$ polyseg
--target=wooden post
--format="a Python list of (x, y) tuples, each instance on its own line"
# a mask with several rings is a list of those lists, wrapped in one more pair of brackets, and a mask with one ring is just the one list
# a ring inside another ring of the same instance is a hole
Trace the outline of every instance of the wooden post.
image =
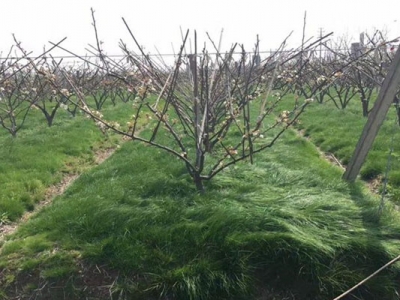
[(352, 157), (350, 160), (342, 179), (353, 182), (355, 180), (363, 164), (380, 128), (394, 99), (399, 86), (400, 86), (400, 48), (399, 46), (395, 55), (386, 77), (384, 80), (376, 102), (369, 116), (360, 138), (358, 142)]

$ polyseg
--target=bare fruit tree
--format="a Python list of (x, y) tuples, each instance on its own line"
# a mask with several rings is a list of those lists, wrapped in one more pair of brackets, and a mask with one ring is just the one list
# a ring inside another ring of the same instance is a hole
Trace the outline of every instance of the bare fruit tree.
[[(42, 99), (42, 92), (43, 85), (38, 83), (37, 70), (36, 65), (43, 62), (45, 55), (62, 43), (65, 39), (55, 44), (49, 50), (45, 51), (34, 59), (29, 57), (30, 53), (23, 49), (20, 42), (14, 37), (15, 44), (11, 49), (8, 55), (0, 64), (0, 126), (7, 130), (14, 138), (22, 127), (26, 120), (31, 109), (38, 108), (38, 104)], [(18, 50), (20, 56), (11, 57), (11, 53), (14, 48)], [(48, 85), (47, 81), (42, 84)]]
[[(275, 78), (286, 66), (295, 64), (302, 69), (300, 56), (318, 45), (320, 41), (308, 42), (291, 51), (278, 51), (261, 62), (258, 39), (252, 52), (246, 52), (244, 46), (235, 44), (226, 52), (222, 53), (219, 46), (208, 36), (214, 55), (205, 47), (199, 51), (197, 43), (197, 35), (194, 31), (194, 51), (188, 55), (184, 54), (189, 34), (189, 30), (183, 37), (183, 42), (172, 66), (165, 64), (161, 58), (154, 58), (146, 54), (132, 33), (127, 23), (123, 20), (139, 51), (135, 54), (122, 40), (120, 46), (129, 65), (118, 62), (107, 56), (101, 48), (93, 11), (92, 12), (97, 47), (92, 47), (98, 56), (98, 63), (89, 62), (80, 56), (84, 63), (90, 64), (105, 78), (114, 78), (121, 82), (126, 92), (135, 95), (132, 107), (132, 118), (122, 125), (104, 118), (98, 111), (98, 106), (91, 108), (84, 87), (78, 85), (67, 71), (61, 72), (70, 85), (69, 90), (74, 91), (77, 101), (70, 99), (95, 121), (103, 129), (112, 130), (134, 141), (140, 141), (163, 150), (175, 156), (183, 162), (197, 189), (202, 194), (205, 189), (204, 182), (209, 180), (228, 167), (241, 161), (248, 161), (252, 163), (256, 154), (273, 146), (280, 136), (294, 123), (312, 100), (313, 92), (309, 94), (310, 98), (290, 104), (291, 109), (282, 111), (282, 103), (284, 99), (278, 91), (273, 91)], [(284, 93), (289, 90), (286, 83), (280, 84), (280, 89)], [(53, 80), (53, 87), (60, 91), (60, 87)], [(286, 46), (286, 40), (281, 44), (281, 50)]]

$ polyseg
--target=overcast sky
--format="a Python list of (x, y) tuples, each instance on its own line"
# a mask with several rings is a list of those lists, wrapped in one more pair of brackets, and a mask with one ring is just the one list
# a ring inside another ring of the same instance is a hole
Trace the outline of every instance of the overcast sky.
[(125, 18), (139, 43), (146, 47), (146, 52), (156, 53), (155, 46), (163, 53), (172, 53), (173, 46), (176, 52), (181, 42), (180, 26), (184, 31), (197, 29), (201, 46), (206, 39), (206, 31), (217, 41), (222, 28), (224, 29), (223, 42), (223, 50), (227, 50), (234, 42), (243, 43), (247, 50), (252, 50), (258, 33), (261, 50), (275, 49), (290, 32), (295, 31), (290, 39), (290, 45), (295, 46), (300, 44), (303, 24), (304, 12), (307, 11), (307, 20), (306, 33), (307, 37), (318, 36), (320, 27), (326, 33), (333, 31), (336, 38), (345, 35), (349, 38), (357, 39), (360, 32), (365, 31), (371, 32), (375, 29), (384, 29), (390, 38), (400, 37), (400, 0), (382, 0), (378, 1), (360, 0), (335, 0), (331, 1), (319, 0), (240, 0), (140, 0), (62, 0), (1, 0), (0, 35), (0, 51), (6, 52), (13, 43), (12, 32), (21, 41), (26, 49), (39, 53), (43, 46), (49, 47), (48, 41), (56, 42), (67, 36), (63, 47), (84, 55), (87, 44), (95, 44), (90, 8), (94, 8), (100, 37), (108, 54), (121, 54), (117, 44), (121, 38), (130, 46), (134, 45), (121, 19)]

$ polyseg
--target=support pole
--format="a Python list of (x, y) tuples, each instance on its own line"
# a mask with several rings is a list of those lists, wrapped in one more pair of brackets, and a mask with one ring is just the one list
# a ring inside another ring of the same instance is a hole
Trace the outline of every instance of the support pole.
[(343, 179), (351, 182), (355, 181), (379, 130), (395, 97), (397, 91), (400, 85), (400, 48), (399, 46), (391, 64), (387, 75), (383, 82), (382, 86), (378, 95), (378, 98), (369, 116), (360, 138), (358, 142), (352, 157), (350, 160), (345, 172), (343, 175)]

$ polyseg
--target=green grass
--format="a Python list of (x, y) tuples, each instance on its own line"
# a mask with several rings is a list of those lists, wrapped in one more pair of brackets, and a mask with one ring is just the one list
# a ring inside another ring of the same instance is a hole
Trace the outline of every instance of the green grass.
[[(105, 163), (85, 173), (60, 197), (21, 227), (0, 246), (0, 299), (8, 297), (32, 297), (47, 299), (268, 299), (332, 299), (370, 274), (400, 253), (400, 213), (388, 202), (382, 214), (378, 215), (379, 199), (367, 192), (363, 183), (349, 184), (341, 180), (342, 171), (324, 160), (313, 144), (289, 130), (274, 147), (256, 156), (255, 164), (239, 163), (230, 167), (206, 184), (206, 195), (199, 195), (180, 160), (157, 149), (138, 143), (127, 142)], [(15, 217), (35, 203), (34, 197), (42, 199), (45, 187), (59, 179), (62, 172), (71, 172), (92, 158), (92, 150), (103, 138), (91, 122), (85, 119), (70, 120), (59, 118), (53, 128), (45, 128), (36, 118), (12, 143), (16, 150), (6, 154), (20, 158), (8, 160), (10, 167), (31, 171), (8, 173), (9, 184), (19, 196), (8, 201), (10, 209), (21, 206)], [(301, 119), (300, 127), (323, 151), (332, 152), (345, 162), (351, 155), (365, 119), (357, 117), (356, 105), (344, 111), (334, 110), (329, 104), (311, 106)], [(352, 299), (397, 299), (400, 266), (395, 264), (354, 292)], [(382, 173), (392, 127), (384, 125), (372, 152), (362, 174), (366, 179)], [(123, 106), (104, 111), (105, 118), (121, 121), (132, 113)], [(397, 173), (395, 168), (391, 176), (391, 186), (395, 186)], [(28, 160), (32, 153), (41, 153), (32, 161)]]
[[(341, 110), (335, 109), (334, 105), (330, 102), (322, 104), (315, 103), (307, 109), (306, 113), (302, 115), (299, 129), (304, 130), (304, 134), (310, 137), (312, 141), (324, 151), (334, 153), (345, 165), (349, 162), (367, 119), (362, 117), (361, 104), (355, 98), (345, 110)], [(391, 160), (391, 168), (394, 172), (388, 174), (389, 184), (396, 188), (400, 188), (400, 175), (397, 171), (400, 167), (400, 161), (399, 157), (400, 149), (400, 126), (395, 124), (397, 118), (395, 115), (395, 110), (392, 106), (378, 134), (366, 160), (360, 172), (361, 178), (365, 180), (375, 179), (379, 176), (384, 176), (386, 171), (390, 149), (393, 146), (394, 153)]]
[[(96, 289), (82, 279), (82, 273), (89, 278), (99, 273), (89, 271), (93, 265), (113, 278), (106, 289), (116, 299), (254, 299), (264, 295), (262, 299), (284, 299), (292, 294), (297, 299), (331, 299), (359, 281), (399, 254), (399, 214), (390, 203), (379, 218), (377, 213), (379, 201), (365, 191), (362, 184), (347, 184), (341, 180), (342, 171), (323, 160), (312, 144), (289, 131), (274, 147), (257, 156), (255, 165), (241, 163), (230, 167), (206, 185), (206, 195), (199, 195), (180, 161), (156, 149), (135, 143), (126, 143), (106, 162), (81, 176), (65, 193), (26, 224), (2, 246), (0, 258), (0, 274), (4, 274), (2, 293), (11, 295), (17, 290), (21, 296), (26, 289), (32, 295), (56, 297), (51, 285), (63, 286), (59, 299), (83, 299)], [(400, 269), (396, 264), (353, 293), (359, 299), (396, 299), (396, 283)], [(110, 299), (108, 293), (96, 299)], [(49, 286), (38, 291), (36, 287)]]
[[(58, 110), (53, 126), (48, 127), (42, 114), (37, 110), (32, 110), (28, 116), (23, 128), (19, 132), (17, 137), (13, 138), (4, 130), (0, 128), (0, 162), (0, 223), (17, 220), (26, 210), (32, 210), (36, 203), (44, 199), (47, 187), (60, 181), (63, 175), (67, 173), (80, 173), (94, 163), (94, 151), (101, 147), (114, 147), (118, 139), (111, 137), (106, 138), (96, 127), (93, 122), (79, 114), (74, 119), (62, 110)], [(126, 107), (130, 104), (120, 105), (121, 109), (111, 109), (110, 104), (105, 109), (107, 117), (120, 118), (123, 114), (127, 115)]]

